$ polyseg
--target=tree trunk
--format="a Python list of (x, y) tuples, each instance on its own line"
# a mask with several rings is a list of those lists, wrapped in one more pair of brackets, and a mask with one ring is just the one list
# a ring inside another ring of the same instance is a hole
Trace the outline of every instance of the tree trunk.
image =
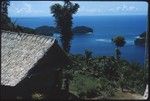
[(116, 55), (115, 53), (115, 57), (118, 61), (120, 59), (121, 51), (120, 53), (119, 47), (116, 47), (115, 51)]
[(69, 78), (66, 78), (65, 83), (65, 91), (68, 92), (69, 92)]

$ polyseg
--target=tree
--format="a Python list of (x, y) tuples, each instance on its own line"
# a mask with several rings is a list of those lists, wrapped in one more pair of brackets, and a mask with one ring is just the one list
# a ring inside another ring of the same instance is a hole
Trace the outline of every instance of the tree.
[(89, 62), (92, 57), (92, 52), (90, 50), (86, 49), (85, 51), (85, 55), (86, 63), (89, 64)]
[(58, 29), (61, 35), (61, 41), (63, 49), (68, 53), (69, 53), (71, 45), (70, 44), (73, 34), (72, 31), (72, 22), (73, 16), (72, 18), (73, 14), (75, 14), (76, 13), (79, 7), (79, 5), (75, 3), (76, 4), (71, 3), (69, 0), (65, 0), (64, 4), (62, 5), (59, 4), (59, 3), (52, 5), (50, 9), (51, 9), (51, 13), (53, 14), (53, 17), (55, 17), (56, 26)]
[(6, 15), (7, 17), (8, 11), (8, 7), (10, 4), (8, 0), (5, 0), (1, 2), (1, 13), (2, 15)]
[(124, 37), (122, 36), (118, 36), (114, 38), (113, 37), (112, 41), (116, 46), (115, 53), (117, 54), (115, 56), (117, 60), (119, 60), (121, 53), (120, 49), (118, 49), (124, 46), (126, 42)]
[[(120, 52), (119, 47), (123, 47), (124, 46), (126, 42), (123, 36), (116, 36), (118, 37), (114, 37), (112, 40), (112, 41), (116, 46), (115, 53), (115, 57), (118, 61), (120, 59), (121, 51)], [(122, 90), (122, 92), (124, 87), (125, 83), (124, 85), (125, 80), (124, 75), (120, 74), (120, 76), (119, 83)], [(122, 68), (119, 68), (120, 69), (120, 72), (122, 72)], [(119, 67), (120, 67), (120, 65), (118, 62)]]
[(9, 25), (11, 22), (10, 18), (8, 16), (8, 7), (10, 4), (8, 0), (4, 0), (6, 1), (2, 1), (1, 4), (1, 28), (4, 29), (9, 29)]
[[(75, 3), (76, 4), (71, 3), (69, 0), (65, 0), (63, 5), (60, 5), (59, 3), (52, 5), (50, 9), (51, 9), (51, 13), (53, 14), (53, 17), (55, 17), (56, 26), (58, 29), (61, 35), (61, 40), (62, 46), (65, 51), (65, 52), (69, 53), (71, 45), (70, 44), (70, 43), (72, 39), (73, 34), (72, 31), (72, 22), (73, 16), (72, 18), (73, 14), (75, 14), (76, 13), (79, 7), (79, 5)], [(64, 74), (65, 80), (65, 87), (66, 91), (69, 91), (69, 76), (66, 74)], [(63, 73), (63, 66), (61, 69), (62, 75)]]

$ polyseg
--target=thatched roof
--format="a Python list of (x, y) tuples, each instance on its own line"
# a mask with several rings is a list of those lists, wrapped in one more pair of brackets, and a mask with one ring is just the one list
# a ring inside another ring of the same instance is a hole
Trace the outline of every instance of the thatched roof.
[(48, 36), (34, 35), (23, 33), (19, 33), (21, 34), (14, 32), (2, 31), (1, 40), (1, 84), (4, 85), (10, 86), (14, 86), (18, 83), (26, 76), (28, 71), (36, 64), (38, 60), (42, 58), (47, 50), (54, 44), (55, 39), (51, 37)]

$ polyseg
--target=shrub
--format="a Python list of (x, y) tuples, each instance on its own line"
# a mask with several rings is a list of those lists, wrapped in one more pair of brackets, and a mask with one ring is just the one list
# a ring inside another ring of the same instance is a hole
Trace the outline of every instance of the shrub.
[(112, 96), (114, 94), (115, 88), (115, 84), (112, 84), (114, 83), (108, 81), (107, 79), (103, 78), (99, 79), (91, 77), (91, 76), (79, 74), (76, 74), (74, 77), (73, 81), (71, 82), (70, 89), (75, 92), (76, 92), (76, 96), (77, 95), (81, 98), (86, 98), (84, 97), (88, 98), (100, 96), (104, 97), (105, 96)]

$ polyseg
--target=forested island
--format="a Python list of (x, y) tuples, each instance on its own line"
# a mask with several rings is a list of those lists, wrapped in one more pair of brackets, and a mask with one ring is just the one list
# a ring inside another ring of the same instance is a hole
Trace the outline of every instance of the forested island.
[(53, 33), (59, 33), (59, 31), (57, 30), (58, 29), (52, 26), (41, 26), (39, 27), (38, 27), (34, 29), (35, 31), (35, 33), (43, 35), (52, 36), (53, 36)]
[[(38, 27), (32, 30), (36, 31), (34, 32), (36, 33), (46, 35), (52, 36), (54, 33), (60, 33), (60, 32), (56, 27), (50, 26), (41, 26), (39, 27)], [(76, 26), (78, 27), (74, 27), (72, 30), (73, 33), (77, 35), (80, 34), (86, 34), (90, 32), (93, 33), (93, 29), (89, 27), (83, 26)]]
[[(50, 36), (54, 34), (52, 33), (60, 33), (60, 32), (56, 27), (50, 26), (42, 26), (35, 28), (35, 33), (42, 34), (46, 35), (44, 34), (49, 35), (50, 35)], [(86, 34), (90, 32), (93, 33), (93, 29), (89, 27), (83, 26), (77, 26), (73, 28), (72, 31), (73, 33), (77, 35), (80, 34)]]
[(89, 27), (83, 26), (76, 26), (78, 27), (74, 27), (72, 31), (74, 32), (72, 33), (85, 34), (86, 34), (90, 32), (93, 33), (93, 29)]
[(145, 46), (146, 38), (146, 32), (143, 32), (143, 33), (138, 36), (140, 37), (138, 37), (134, 40), (134, 44), (140, 46)]
[[(56, 27), (52, 26), (40, 26), (34, 29), (32, 28), (22, 26), (18, 25), (15, 25), (11, 24), (10, 29), (11, 31), (12, 29), (19, 32), (31, 33), (32, 34), (37, 34), (49, 36), (53, 36), (54, 33), (60, 33), (60, 32)], [(83, 26), (76, 26), (78, 27), (74, 27), (72, 30), (72, 31), (75, 35), (84, 34), (88, 34), (89, 32), (93, 33), (93, 29), (89, 27)]]

